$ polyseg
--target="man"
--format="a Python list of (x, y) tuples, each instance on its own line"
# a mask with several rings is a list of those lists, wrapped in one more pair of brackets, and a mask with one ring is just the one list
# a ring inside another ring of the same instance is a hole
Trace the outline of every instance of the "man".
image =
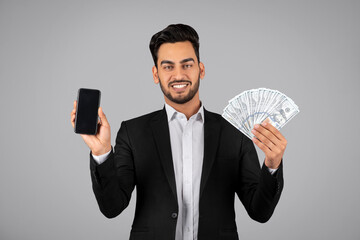
[[(95, 195), (102, 213), (109, 218), (116, 217), (128, 206), (133, 189), (136, 185), (137, 197), (135, 215), (129, 239), (186, 240), (238, 239), (237, 229), (235, 221), (234, 199), (236, 193), (246, 209), (250, 217), (259, 222), (266, 222), (271, 216), (279, 199), (283, 187), (282, 166), (282, 158), (287, 143), (282, 134), (267, 122), (256, 126), (253, 131), (256, 137), (252, 140), (265, 154), (264, 164), (261, 169), (253, 143), (219, 115), (206, 110), (199, 98), (199, 83), (205, 75), (205, 68), (199, 57), (199, 47), (198, 36), (195, 30), (187, 25), (178, 24), (169, 26), (151, 37), (150, 48), (155, 63), (152, 69), (154, 83), (159, 84), (164, 95), (165, 105), (163, 109), (123, 122), (117, 135), (114, 152), (111, 145), (110, 127), (105, 115), (99, 107), (99, 114), (101, 122), (97, 136), (81, 135), (91, 151), (90, 158), (91, 176)], [(74, 127), (76, 100), (70, 117)]]

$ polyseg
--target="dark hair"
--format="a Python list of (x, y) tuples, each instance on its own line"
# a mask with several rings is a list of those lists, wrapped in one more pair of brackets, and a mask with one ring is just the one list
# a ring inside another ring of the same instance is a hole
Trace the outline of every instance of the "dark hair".
[(153, 35), (150, 41), (149, 47), (154, 61), (155, 66), (157, 67), (158, 53), (160, 46), (164, 43), (174, 43), (179, 42), (190, 41), (194, 49), (198, 62), (200, 62), (199, 53), (199, 37), (196, 31), (190, 26), (182, 24), (171, 24), (161, 31)]

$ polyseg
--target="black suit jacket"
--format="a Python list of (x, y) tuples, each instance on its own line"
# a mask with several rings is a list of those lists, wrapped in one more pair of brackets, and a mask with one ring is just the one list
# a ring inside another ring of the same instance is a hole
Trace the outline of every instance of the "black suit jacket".
[[(116, 145), (106, 161), (98, 166), (90, 154), (90, 165), (93, 188), (100, 210), (108, 218), (116, 217), (128, 206), (132, 192), (136, 185), (137, 197), (135, 215), (129, 239), (140, 240), (174, 240), (178, 210), (175, 179), (167, 117), (165, 108), (122, 123), (116, 138)], [(204, 109), (204, 156), (200, 188), (198, 240), (238, 240), (235, 218), (234, 201), (236, 192), (250, 217), (258, 222), (266, 222), (271, 216), (279, 199), (283, 186), (282, 163), (275, 175), (271, 175), (265, 165), (260, 166), (256, 151), (252, 142), (219, 115), (208, 111)]]

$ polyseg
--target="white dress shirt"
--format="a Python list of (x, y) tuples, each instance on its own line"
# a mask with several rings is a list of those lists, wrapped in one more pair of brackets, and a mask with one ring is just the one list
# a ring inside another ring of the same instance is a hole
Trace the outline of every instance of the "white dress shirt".
[[(204, 149), (204, 112), (202, 104), (197, 113), (192, 116), (187, 120), (186, 116), (182, 113), (178, 112), (168, 104), (165, 104), (165, 108), (167, 113), (173, 162), (176, 182), (177, 196), (179, 208), (175, 240), (197, 240), (199, 213), (199, 200), (200, 184), (202, 169)], [(98, 156), (93, 156), (96, 162), (100, 164), (104, 162), (111, 151), (111, 149), (108, 153)], [(272, 175), (277, 169), (269, 169)]]
[(204, 146), (204, 115), (203, 106), (201, 106), (197, 113), (192, 116), (187, 120), (186, 116), (182, 113), (178, 112), (166, 103), (165, 107), (167, 114), (169, 127), (171, 146), (176, 182), (177, 194), (179, 209), (175, 240), (197, 240), (199, 212), (199, 200), (200, 184), (203, 160)]

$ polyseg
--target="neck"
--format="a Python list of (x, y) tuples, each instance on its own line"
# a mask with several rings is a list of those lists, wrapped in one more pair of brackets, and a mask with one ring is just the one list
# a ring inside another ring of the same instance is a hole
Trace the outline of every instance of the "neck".
[(189, 101), (183, 104), (179, 104), (171, 101), (165, 96), (164, 95), (165, 101), (166, 103), (172, 107), (177, 111), (183, 113), (187, 118), (188, 119), (193, 115), (198, 112), (199, 109), (201, 105), (201, 103), (199, 99), (199, 92), (197, 92), (193, 98)]

